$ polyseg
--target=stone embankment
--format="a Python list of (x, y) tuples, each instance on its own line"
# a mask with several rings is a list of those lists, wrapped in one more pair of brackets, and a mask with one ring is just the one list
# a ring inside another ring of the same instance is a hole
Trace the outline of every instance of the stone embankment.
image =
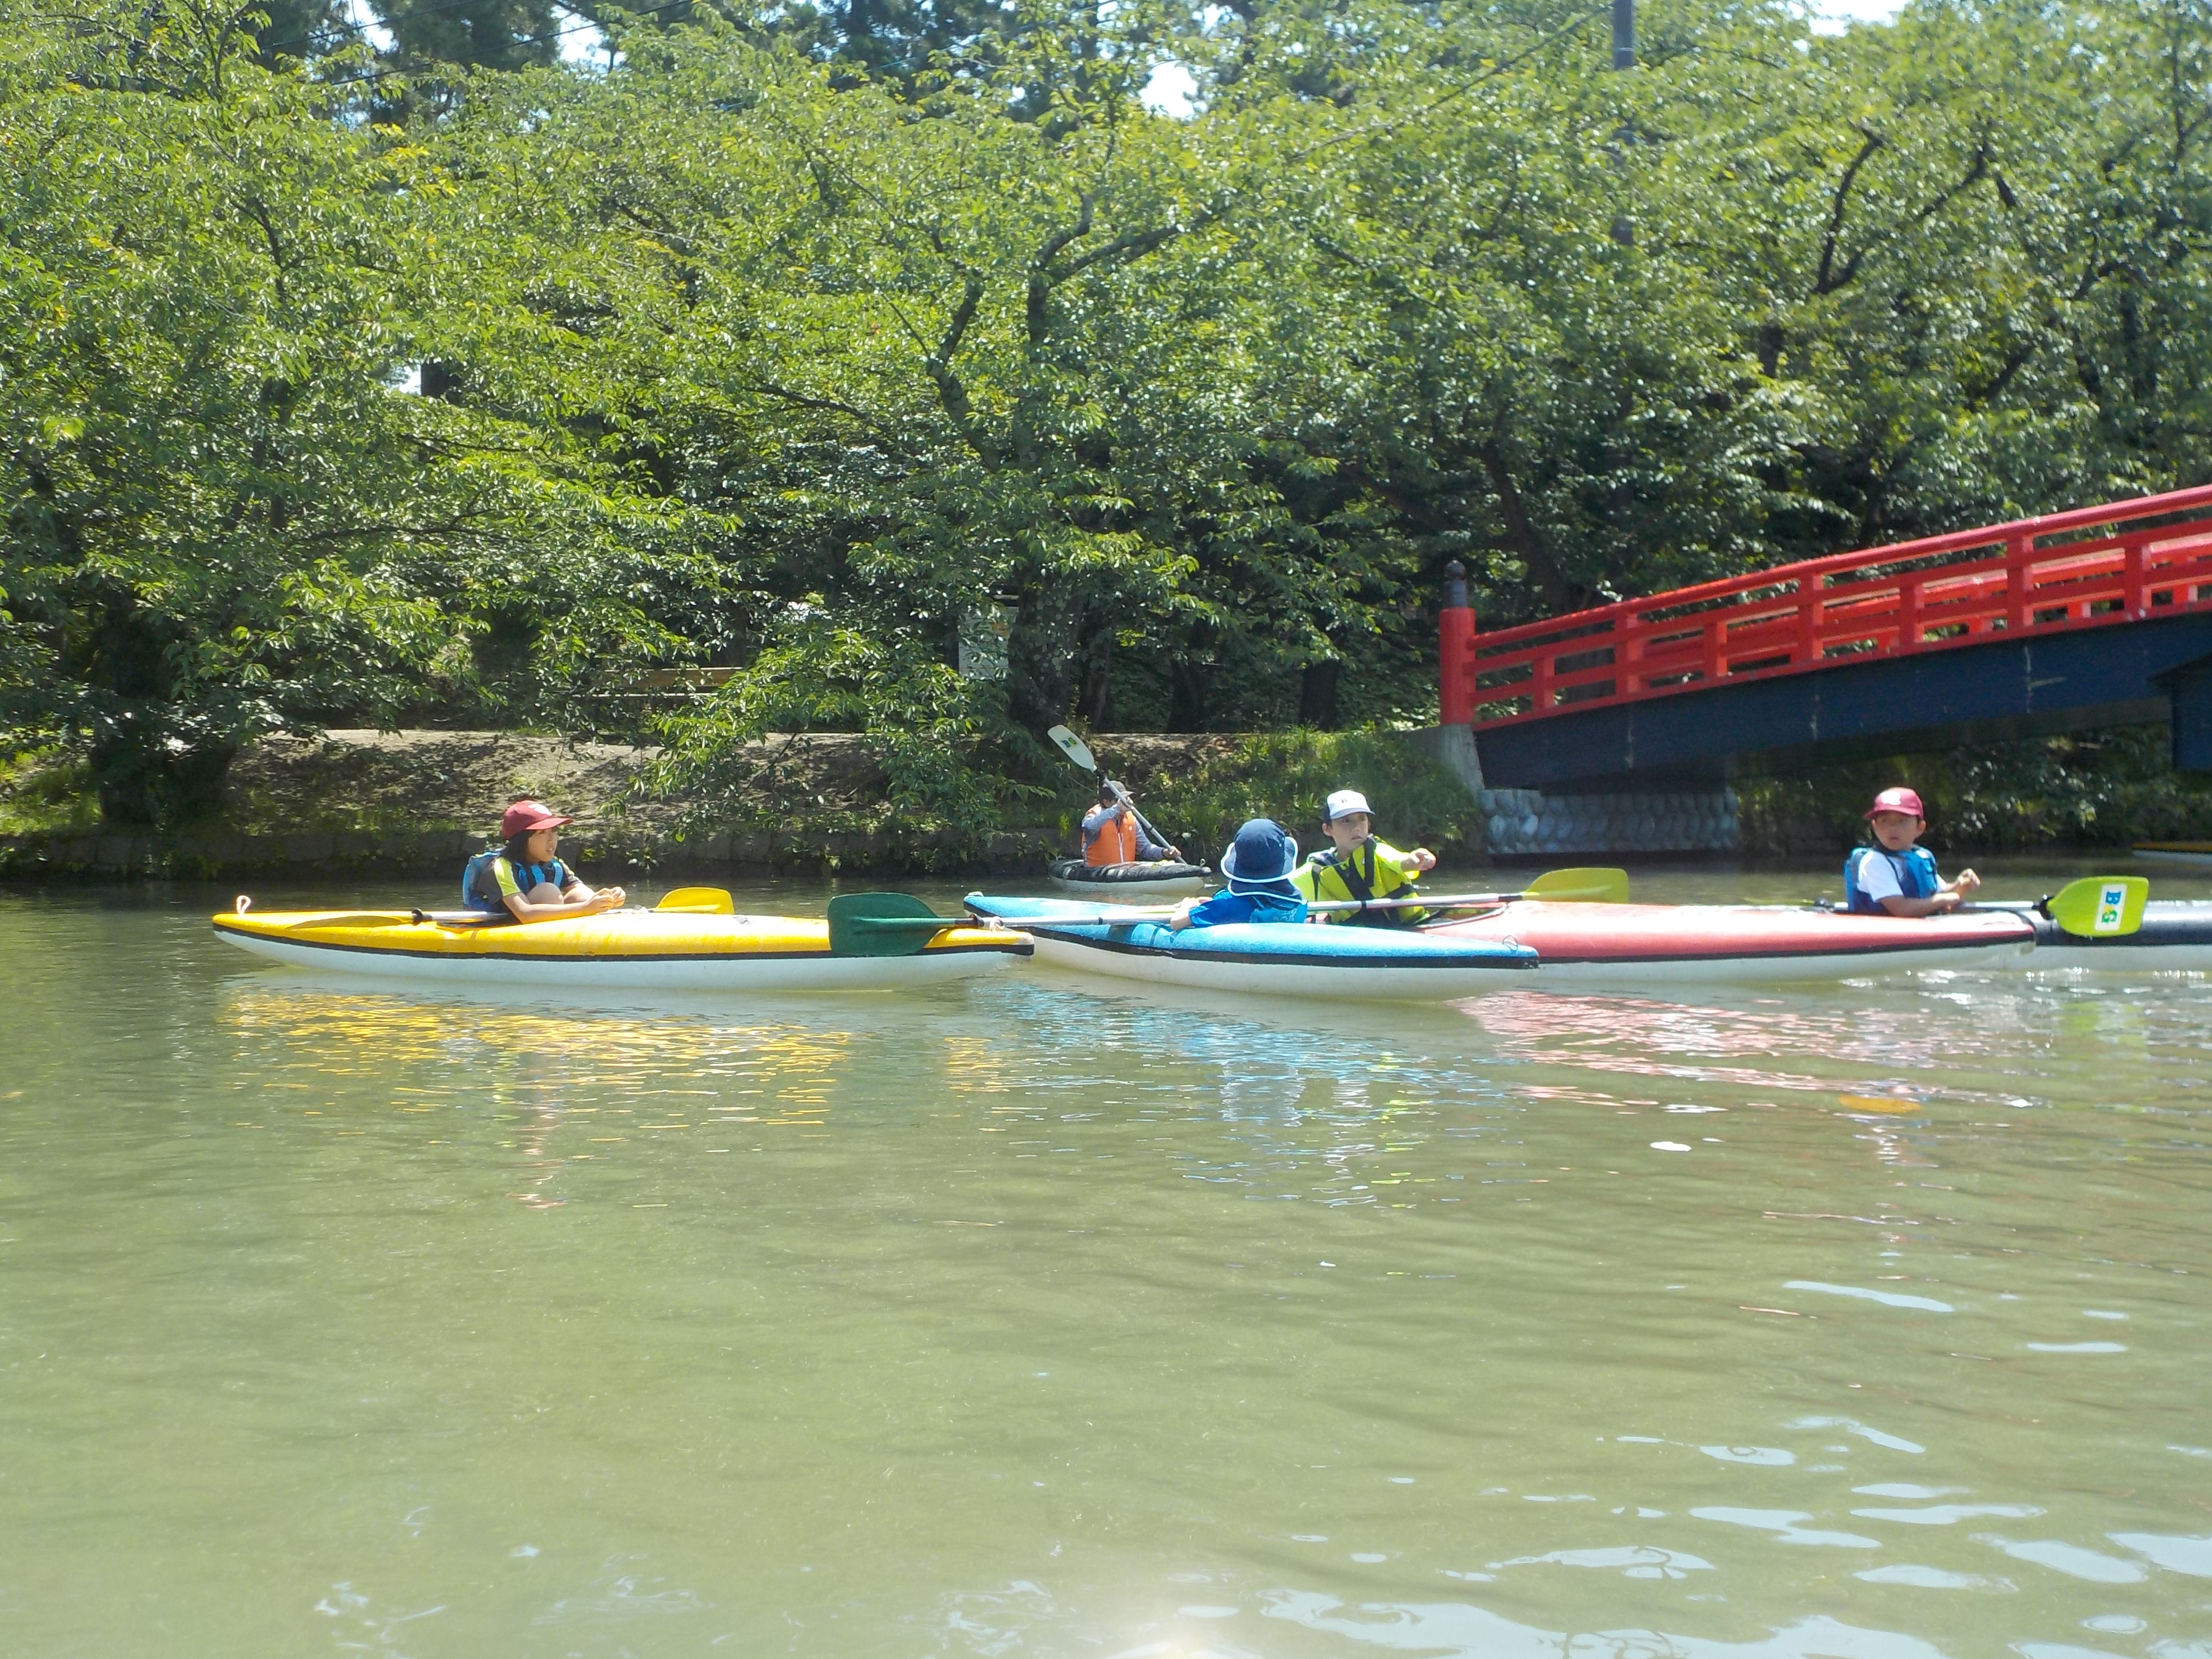
[[(234, 766), (219, 821), (170, 836), (94, 829), (0, 837), (0, 877), (57, 876), (206, 878), (247, 873), (448, 870), (487, 844), (506, 805), (523, 794), (545, 799), (575, 817), (563, 847), (580, 864), (597, 870), (703, 871), (723, 867), (818, 872), (825, 868), (915, 868), (949, 841), (945, 833), (849, 827), (882, 798), (883, 777), (859, 738), (834, 733), (770, 738), (750, 757), (765, 799), (791, 805), (779, 828), (721, 830), (686, 825), (680, 804), (639, 799), (636, 786), (656, 750), (508, 732), (335, 730), (311, 738), (273, 737), (242, 755)], [(1058, 823), (995, 835), (983, 850), (991, 869), (1035, 868), (1064, 848)]]
[[(640, 788), (655, 750), (501, 732), (334, 730), (313, 737), (273, 737), (235, 762), (219, 819), (171, 835), (88, 829), (0, 837), (0, 877), (198, 878), (252, 873), (425, 872), (452, 869), (485, 844), (510, 800), (533, 795), (575, 817), (563, 848), (592, 871), (684, 872), (959, 870), (972, 874), (1032, 874), (1075, 846), (1075, 819), (1087, 800), (1088, 782), (1069, 768), (1060, 798), (1044, 799), (980, 845), (898, 821), (884, 806), (888, 783), (863, 738), (849, 734), (800, 734), (752, 744), (741, 760), (742, 798), (758, 804), (741, 824), (701, 823), (685, 802), (654, 799)], [(1407, 846), (1430, 842), (1453, 858), (1488, 857), (1518, 863), (1576, 856), (1728, 853), (1738, 846), (1737, 806), (1732, 792), (1571, 796), (1482, 788), (1478, 764), (1435, 731), (1361, 737), (1112, 734), (1097, 742), (1115, 777), (1128, 781), (1170, 832), (1200, 848), (1217, 844), (1248, 814), (1273, 813), (1312, 845), (1320, 798), (1351, 777), (1375, 790), (1385, 831)]]

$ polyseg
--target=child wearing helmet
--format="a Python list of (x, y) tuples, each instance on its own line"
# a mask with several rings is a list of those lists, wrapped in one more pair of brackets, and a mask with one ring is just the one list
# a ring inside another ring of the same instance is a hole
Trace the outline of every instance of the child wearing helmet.
[[(1436, 867), (1435, 855), (1425, 848), (1402, 853), (1373, 836), (1370, 805), (1361, 793), (1346, 788), (1329, 794), (1325, 804), (1322, 825), (1333, 845), (1315, 853), (1293, 875), (1296, 886), (1309, 902), (1400, 899), (1413, 896), (1416, 878)], [(1319, 920), (1374, 926), (1411, 927), (1429, 915), (1424, 908), (1411, 908), (1324, 913)]]
[(1239, 923), (1297, 923), (1307, 921), (1307, 908), (1291, 879), (1298, 853), (1294, 841), (1273, 820), (1257, 817), (1243, 824), (1219, 865), (1228, 888), (1202, 901), (1188, 897), (1178, 904), (1167, 923), (1174, 930)]
[(1844, 870), (1848, 911), (1854, 914), (1923, 917), (1953, 910), (1979, 888), (1980, 879), (1972, 869), (1963, 870), (1954, 882), (1942, 882), (1931, 854), (1915, 844), (1927, 825), (1921, 798), (1910, 787), (1893, 787), (1881, 791), (1866, 816), (1875, 842), (1853, 850)]
[(620, 886), (594, 891), (557, 857), (558, 828), (574, 820), (555, 813), (542, 802), (526, 799), (514, 802), (504, 812), (501, 828), (502, 844), (470, 859), (463, 875), (463, 902), (467, 908), (493, 916), (506, 915), (524, 922), (592, 915), (623, 905), (627, 896)]

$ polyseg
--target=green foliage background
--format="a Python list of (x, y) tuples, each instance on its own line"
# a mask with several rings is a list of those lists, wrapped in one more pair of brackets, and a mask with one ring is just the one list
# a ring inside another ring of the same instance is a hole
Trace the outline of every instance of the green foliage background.
[[(1433, 718), (1434, 604), (1446, 562), (1464, 561), (1487, 625), (1854, 544), (2198, 482), (2210, 476), (2212, 16), (2199, 2), (1908, 5), (1894, 24), (1820, 35), (1790, 6), (1655, 0), (1634, 72), (1611, 72), (1602, 9), (1547, 0), (1277, 0), (1228, 7), (706, 1), (568, 15), (531, 0), (380, 0), (377, 35), (317, 0), (246, 9), (198, 0), (52, 10), (0, 1), (0, 720), (12, 747), (83, 768), (110, 822), (180, 822), (207, 811), (239, 746), (274, 728), (407, 721), (657, 734), (670, 744), (663, 784), (734, 800), (745, 743), (791, 726), (866, 732), (910, 820), (971, 836), (1056, 784), (1034, 732), (1072, 714), (1097, 731), (1387, 727)], [(1012, 609), (1009, 677), (980, 684), (952, 672), (963, 617)], [(658, 705), (630, 694), (655, 666), (732, 670), (711, 698)], [(1196, 90), (1188, 112), (1162, 113), (1144, 90), (1170, 64)], [(561, 56), (586, 18), (606, 31), (585, 58)]]

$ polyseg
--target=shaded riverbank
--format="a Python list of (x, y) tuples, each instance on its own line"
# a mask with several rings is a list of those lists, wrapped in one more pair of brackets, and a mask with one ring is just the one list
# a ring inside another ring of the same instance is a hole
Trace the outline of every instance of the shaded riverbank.
[[(0, 878), (207, 878), (256, 873), (414, 872), (448, 869), (483, 846), (507, 803), (524, 794), (550, 799), (577, 819), (564, 843), (580, 864), (599, 870), (831, 874), (841, 871), (1039, 875), (1049, 860), (1078, 850), (1078, 821), (1092, 799), (1089, 779), (1072, 766), (1054, 765), (1019, 817), (978, 835), (902, 816), (884, 805), (888, 782), (866, 737), (805, 732), (750, 745), (745, 757), (745, 808), (734, 822), (705, 822), (694, 804), (650, 792), (653, 748), (490, 732), (334, 730), (313, 738), (273, 738), (245, 752), (233, 767), (219, 818), (170, 832), (103, 826), (55, 769), (22, 769), (0, 809)], [(1324, 793), (1348, 783), (1365, 789), (1395, 835), (1464, 859), (1479, 851), (1480, 815), (1460, 783), (1404, 732), (1109, 735), (1098, 738), (1097, 755), (1165, 833), (1207, 855), (1245, 817), (1266, 813), (1295, 822), (1313, 818)]]
[[(902, 817), (884, 805), (886, 781), (865, 736), (804, 733), (752, 746), (743, 820), (708, 823), (685, 801), (653, 797), (642, 786), (655, 750), (507, 732), (332, 731), (313, 738), (274, 738), (248, 750), (234, 765), (218, 819), (167, 833), (101, 825), (64, 768), (19, 765), (0, 785), (1, 878), (112, 879), (443, 872), (480, 847), (505, 804), (521, 794), (542, 795), (577, 817), (568, 845), (592, 868), (627, 872), (1039, 875), (1049, 859), (1073, 851), (1088, 781), (1073, 768), (1051, 773), (1016, 820), (977, 835)], [(1797, 776), (1740, 781), (1741, 858), (1753, 863), (1836, 856), (1859, 838), (1860, 814), (1875, 789), (1900, 781), (1918, 788), (1930, 805), (1929, 843), (1948, 860), (1995, 850), (2051, 854), (2124, 848), (2135, 840), (2212, 838), (2212, 781), (2172, 771), (2160, 729), (2139, 727), (1826, 767)], [(1483, 811), (1409, 732), (1103, 735), (1097, 752), (1164, 831), (1206, 855), (1246, 816), (1276, 816), (1310, 842), (1321, 795), (1346, 784), (1365, 790), (1389, 839), (1432, 846), (1451, 863), (1483, 858)]]

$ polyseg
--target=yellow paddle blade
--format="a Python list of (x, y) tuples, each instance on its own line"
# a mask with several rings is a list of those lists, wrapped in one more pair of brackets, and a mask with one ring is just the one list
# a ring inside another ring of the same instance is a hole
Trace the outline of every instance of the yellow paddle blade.
[(2133, 933), (2140, 927), (2148, 896), (2148, 881), (2142, 877), (2088, 877), (2069, 884), (2045, 902), (2045, 911), (2066, 933), (2088, 938), (2110, 937)]
[(1528, 897), (1558, 902), (1627, 902), (1629, 896), (1627, 872), (1624, 869), (1603, 867), (1564, 868), (1545, 872), (1534, 878), (1524, 890)]
[(666, 895), (654, 906), (655, 911), (712, 915), (734, 915), (733, 896), (726, 890), (701, 886), (678, 888)]

